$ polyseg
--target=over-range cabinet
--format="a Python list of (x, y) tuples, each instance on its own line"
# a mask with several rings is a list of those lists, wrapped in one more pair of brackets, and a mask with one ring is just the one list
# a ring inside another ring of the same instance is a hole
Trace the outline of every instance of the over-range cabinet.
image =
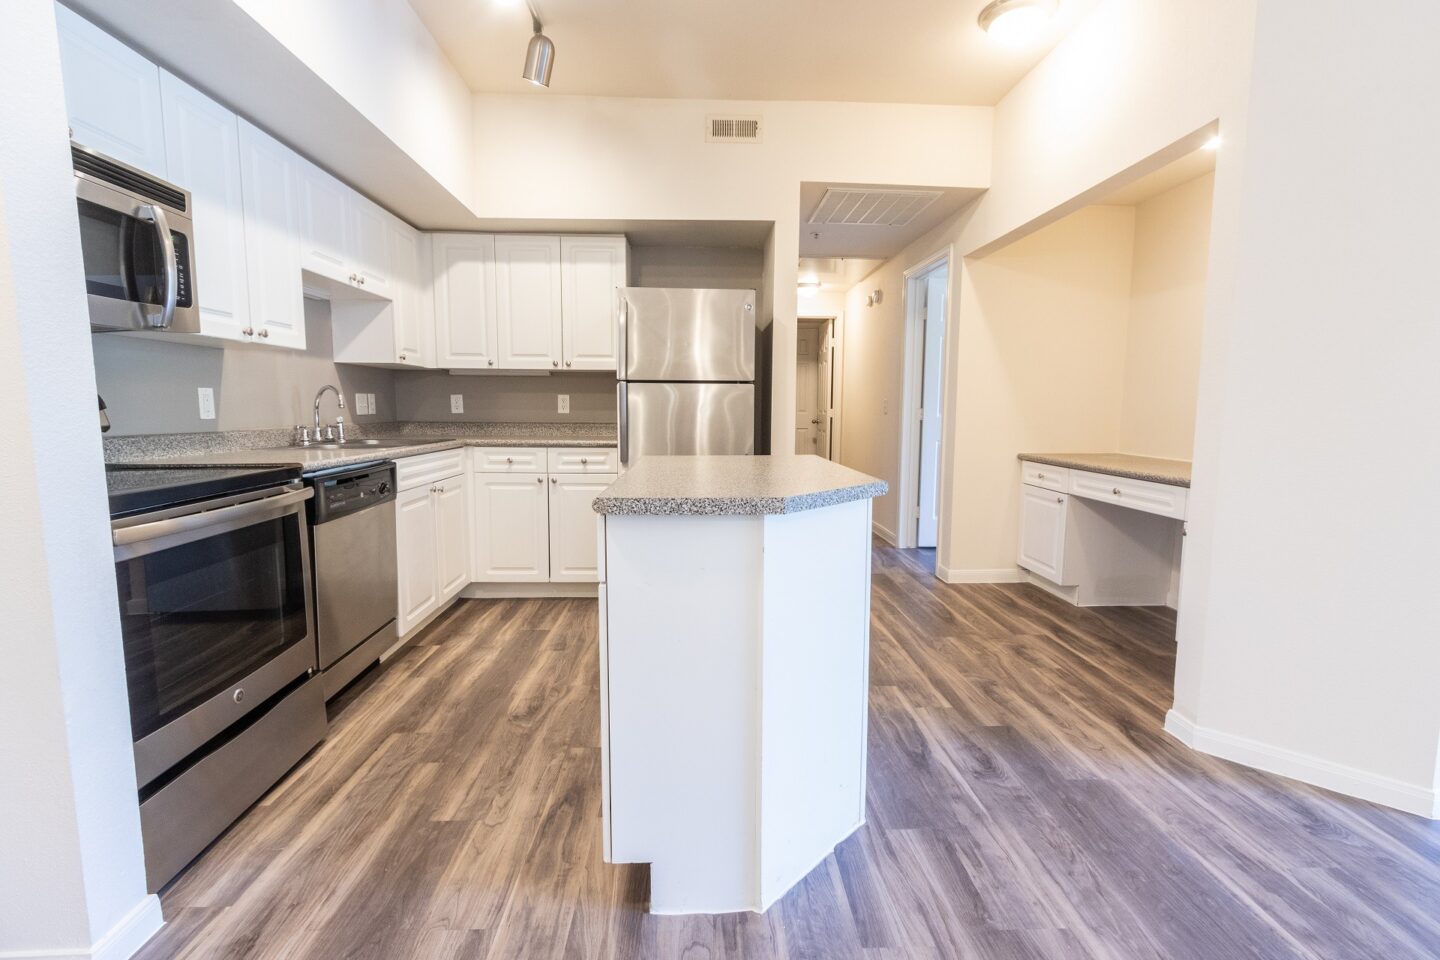
[(761, 426), (768, 423), (769, 380), (757, 380), (759, 342), (755, 291), (722, 289), (626, 288), (619, 292), (618, 315), (619, 347), (617, 398), (620, 461), (623, 468), (645, 455), (745, 455), (768, 451), (768, 435)]
[(322, 688), (318, 677), (311, 600), (310, 541), (305, 509), (312, 492), (293, 468), (215, 468), (140, 470), (113, 468), (108, 472), (114, 559), (148, 887), (154, 892), (166, 884), (325, 736), (327, 723)]

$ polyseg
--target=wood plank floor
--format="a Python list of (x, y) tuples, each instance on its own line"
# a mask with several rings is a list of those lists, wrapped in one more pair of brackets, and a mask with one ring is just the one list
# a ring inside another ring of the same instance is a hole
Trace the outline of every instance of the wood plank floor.
[(577, 600), (464, 601), (383, 669), (373, 672), (333, 706), (331, 737), (162, 895), (168, 924), (140, 956), (158, 958), (773, 958), (1065, 958), (1309, 958), (1315, 960), (1440, 957), (1440, 826), (1194, 754), (1162, 733), (1174, 660), (1172, 616), (1152, 609), (1077, 610), (1029, 586), (949, 586), (931, 578), (925, 553), (875, 550), (869, 822), (767, 914), (669, 919), (645, 914), (647, 868), (601, 863), (595, 603)]

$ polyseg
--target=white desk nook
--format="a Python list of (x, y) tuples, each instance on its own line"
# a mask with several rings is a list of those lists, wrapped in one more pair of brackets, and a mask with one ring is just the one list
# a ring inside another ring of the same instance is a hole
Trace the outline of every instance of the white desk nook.
[(871, 499), (886, 492), (886, 483), (814, 456), (647, 457), (642, 458), (593, 502), (600, 519), (600, 639), (605, 859), (613, 863), (650, 863), (651, 912), (672, 914), (764, 911), (864, 821), (870, 577)]
[(1132, 605), (1175, 605), (1191, 470), (1189, 462), (1118, 454), (1021, 454), (1020, 525), (1017, 564), (1037, 578), (1033, 581), (1081, 606)]

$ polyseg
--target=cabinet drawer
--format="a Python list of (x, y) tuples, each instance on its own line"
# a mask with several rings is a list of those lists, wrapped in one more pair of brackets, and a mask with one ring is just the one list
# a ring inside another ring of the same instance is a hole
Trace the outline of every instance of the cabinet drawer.
[(1185, 519), (1188, 493), (1186, 488), (1165, 484), (1081, 471), (1071, 471), (1069, 492), (1075, 495), (1175, 519)]
[(1061, 492), (1067, 491), (1070, 484), (1070, 469), (1027, 461), (1022, 461), (1022, 482), (1027, 484)]
[(550, 473), (573, 474), (612, 474), (618, 472), (618, 448), (551, 448), (548, 452), (548, 469)]
[(546, 473), (545, 449), (541, 448), (495, 448), (476, 448), (473, 468), (475, 472), (484, 473)]
[(463, 473), (463, 447), (419, 456), (401, 458), (396, 460), (396, 473), (397, 491), (403, 492), (421, 485), (437, 482)]

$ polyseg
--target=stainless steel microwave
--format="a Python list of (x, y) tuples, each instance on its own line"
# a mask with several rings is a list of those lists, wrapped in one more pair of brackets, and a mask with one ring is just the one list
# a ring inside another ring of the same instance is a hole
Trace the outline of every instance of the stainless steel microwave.
[(200, 327), (194, 260), (194, 235), (189, 192), (73, 142), (72, 149), (86, 290), (92, 331), (166, 330), (198, 334)]

